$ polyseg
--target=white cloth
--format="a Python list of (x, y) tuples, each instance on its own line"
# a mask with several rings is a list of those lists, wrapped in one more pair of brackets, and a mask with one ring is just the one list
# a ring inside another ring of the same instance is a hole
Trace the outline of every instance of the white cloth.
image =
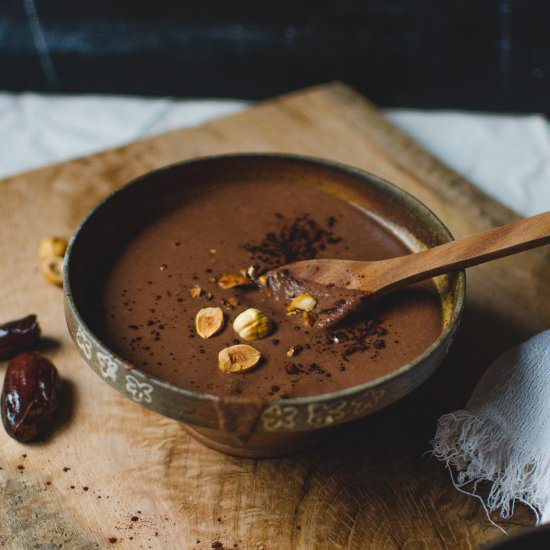
[(0, 93), (0, 177), (99, 151), (127, 143), (158, 133), (182, 127), (194, 126), (213, 118), (237, 112), (246, 106), (245, 102), (230, 100), (195, 100), (152, 99), (118, 96), (75, 96), (63, 95), (51, 96), (29, 93), (18, 94)]
[(509, 518), (513, 513), (515, 503), (522, 502), (531, 507), (537, 515), (537, 522), (550, 522), (550, 330), (538, 334), (519, 346), (510, 350), (497, 359), (484, 374), (464, 409), (442, 416), (439, 420), (433, 444), (433, 454), (449, 466), (455, 486), (470, 494), (476, 495), (476, 484), (487, 480), (490, 484), (489, 494), (482, 499), (489, 511), (499, 511), (502, 518)]
[(410, 134), (424, 147), (485, 191), (520, 214), (528, 216), (550, 210), (550, 125), (543, 116), (512, 116), (449, 112), (440, 112), (390, 111), (389, 116), (399, 126)]
[[(245, 107), (247, 102), (231, 100), (178, 100), (169, 98), (155, 99), (114, 96), (80, 96), (0, 93), (0, 177), (118, 145), (178, 127), (195, 125), (214, 117), (235, 112)], [(431, 152), (485, 190), (524, 216), (550, 210), (550, 128), (543, 116), (500, 116), (447, 111), (437, 112), (405, 110), (387, 110), (388, 116)]]

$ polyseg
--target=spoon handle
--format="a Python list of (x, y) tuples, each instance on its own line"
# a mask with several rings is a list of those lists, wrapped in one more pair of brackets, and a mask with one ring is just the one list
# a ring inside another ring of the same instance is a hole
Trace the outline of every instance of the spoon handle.
[[(425, 250), (417, 253), (379, 262), (385, 266), (377, 275), (377, 285), (379, 289), (389, 290), (452, 271), (480, 264), (491, 260), (510, 255), (546, 244), (550, 244), (550, 211), (536, 216), (525, 218), (515, 222)], [(375, 274), (366, 266), (365, 282)]]

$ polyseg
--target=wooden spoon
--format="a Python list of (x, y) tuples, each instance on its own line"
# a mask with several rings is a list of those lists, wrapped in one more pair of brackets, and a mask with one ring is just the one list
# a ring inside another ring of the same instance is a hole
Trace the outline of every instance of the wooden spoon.
[(380, 294), (401, 288), (413, 283), (446, 273), (486, 262), (550, 243), (550, 211), (509, 224), (412, 254), (379, 261), (365, 261), (326, 259), (301, 261), (286, 265), (278, 270), (288, 270), (293, 279), (352, 290), (362, 291), (366, 294)]

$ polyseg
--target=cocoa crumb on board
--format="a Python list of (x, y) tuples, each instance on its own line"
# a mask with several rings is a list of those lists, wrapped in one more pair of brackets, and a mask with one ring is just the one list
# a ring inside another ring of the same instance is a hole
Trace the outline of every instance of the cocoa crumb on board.
[[(117, 532), (121, 534), (118, 541), (123, 542), (126, 540), (133, 540), (135, 544), (141, 543), (143, 545), (136, 548), (151, 548), (150, 544), (152, 543), (153, 537), (162, 538), (162, 533), (156, 521), (143, 516), (142, 510), (136, 510), (124, 519), (119, 521), (114, 527)], [(169, 522), (169, 518), (158, 518)]]

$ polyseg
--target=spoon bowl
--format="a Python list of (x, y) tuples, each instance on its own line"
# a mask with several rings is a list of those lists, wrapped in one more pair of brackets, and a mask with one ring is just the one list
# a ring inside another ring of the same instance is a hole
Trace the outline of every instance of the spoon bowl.
[(483, 263), (550, 243), (550, 211), (467, 237), (412, 254), (378, 261), (365, 261), (334, 259), (322, 259), (301, 261), (286, 265), (270, 274), (271, 286), (286, 298), (294, 298), (293, 294), (304, 292), (333, 294), (334, 308), (329, 309), (329, 315), (320, 315), (318, 325), (323, 327), (335, 323), (364, 304), (366, 300), (432, 277)]

